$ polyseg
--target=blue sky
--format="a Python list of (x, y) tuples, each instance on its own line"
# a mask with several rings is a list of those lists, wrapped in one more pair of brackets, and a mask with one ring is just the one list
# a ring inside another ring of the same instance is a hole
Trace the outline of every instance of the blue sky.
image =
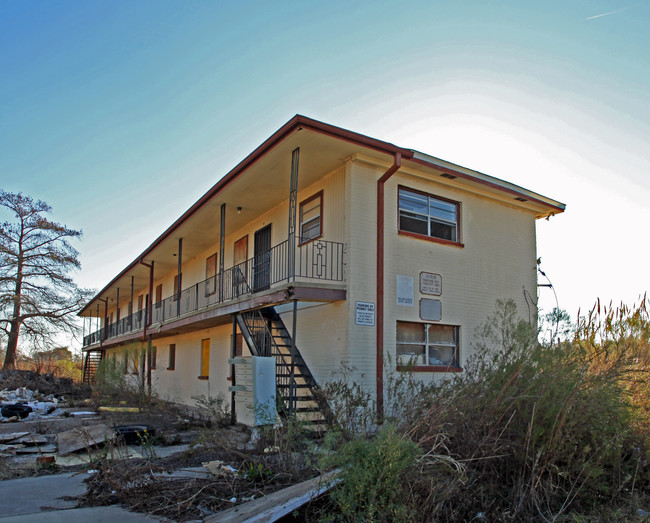
[[(567, 213), (538, 223), (538, 253), (563, 307), (573, 315), (597, 299), (631, 302), (650, 288), (645, 228), (650, 222), (650, 95), (650, 3), (607, 1), (497, 1), (360, 2), (72, 1), (4, 1), (0, 2), (0, 188), (21, 191), (51, 203), (57, 220), (85, 231), (79, 246), (84, 268), (76, 279), (85, 286), (100, 288), (226, 172), (293, 115), (298, 113), (421, 151), (510, 181), (567, 203)], [(541, 289), (541, 305), (547, 310), (556, 304), (549, 290)]]

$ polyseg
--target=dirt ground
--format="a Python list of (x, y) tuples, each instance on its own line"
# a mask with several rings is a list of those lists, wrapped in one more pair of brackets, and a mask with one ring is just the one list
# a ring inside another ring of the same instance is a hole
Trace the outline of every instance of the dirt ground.
[[(199, 409), (155, 401), (140, 409), (129, 409), (124, 405), (97, 407), (89, 392), (74, 391), (74, 385), (63, 381), (59, 389), (55, 380), (38, 376), (13, 376), (10, 383), (0, 375), (0, 390), (14, 386), (39, 387), (57, 395), (63, 389), (72, 399), (61, 402), (55, 416), (43, 416), (37, 419), (0, 423), (0, 434), (27, 432), (31, 435), (51, 436), (75, 428), (103, 424), (109, 427), (137, 425), (147, 427), (146, 436), (130, 446), (119, 440), (102, 442), (93, 448), (85, 448), (67, 457), (53, 453), (54, 463), (35, 463), (39, 453), (20, 455), (0, 451), (0, 479), (76, 471), (88, 474), (87, 493), (78, 500), (79, 506), (97, 506), (121, 504), (134, 511), (178, 521), (201, 519), (238, 504), (294, 484), (319, 474), (302, 451), (312, 443), (293, 434), (287, 435), (280, 432), (254, 433), (242, 426), (217, 426)], [(76, 415), (81, 412), (91, 412), (95, 414)]]

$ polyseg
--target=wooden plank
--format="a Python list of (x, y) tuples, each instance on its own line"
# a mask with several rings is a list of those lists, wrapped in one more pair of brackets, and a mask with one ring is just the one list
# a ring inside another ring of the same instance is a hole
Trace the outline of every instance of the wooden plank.
[(10, 433), (0, 434), (0, 443), (3, 443), (12, 441), (15, 439), (25, 436), (29, 434), (29, 432), (13, 432), (15, 433)]
[(35, 454), (56, 453), (57, 449), (56, 445), (52, 443), (53, 444), (49, 444), (37, 446), (25, 446), (21, 448), (15, 450), (15, 454)]
[(52, 443), (56, 440), (56, 436), (54, 435), (26, 434), (28, 435), (23, 436), (12, 441), (12, 443), (19, 443), (24, 444), (29, 446), (38, 445), (44, 445)]
[(65, 455), (92, 446), (96, 445), (115, 438), (114, 430), (103, 424), (75, 428), (58, 434), (58, 441), (59, 455)]
[(328, 490), (339, 481), (336, 477), (339, 471), (335, 470), (313, 479), (305, 481), (269, 495), (234, 507), (205, 518), (203, 523), (234, 523), (275, 522)]

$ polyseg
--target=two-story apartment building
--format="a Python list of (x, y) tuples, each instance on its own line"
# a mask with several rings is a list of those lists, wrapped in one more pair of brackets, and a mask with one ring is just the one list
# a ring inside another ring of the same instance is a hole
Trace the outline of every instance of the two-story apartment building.
[[(114, 278), (79, 313), (85, 320), (86, 379), (91, 379), (94, 359), (111, 358), (127, 372), (136, 372), (165, 399), (188, 403), (194, 395), (226, 393), (232, 383), (230, 358), (238, 354), (271, 355), (276, 357), (277, 391), (289, 407), (300, 409), (300, 399), (310, 398), (311, 388), (335, 376), (343, 364), (353, 369), (355, 381), (374, 393), (381, 406), (386, 373), (410, 368), (425, 380), (460, 371), (471, 352), (474, 329), (492, 312), (496, 298), (513, 298), (526, 315), (537, 290), (535, 220), (563, 212), (563, 204), (502, 180), (414, 151), (298, 115), (290, 120), (219, 181)], [(128, 363), (128, 350), (140, 355)]]

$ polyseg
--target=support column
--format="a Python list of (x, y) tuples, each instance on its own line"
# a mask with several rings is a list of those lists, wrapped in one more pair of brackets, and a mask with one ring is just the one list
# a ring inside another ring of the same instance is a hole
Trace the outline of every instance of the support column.
[(219, 303), (223, 302), (223, 293), (224, 271), (224, 262), (225, 240), (225, 230), (226, 208), (226, 204), (222, 203), (220, 211), (220, 219), (219, 242), (219, 266), (218, 270), (219, 274), (219, 290), (218, 297)]
[(182, 238), (179, 238), (178, 245), (178, 259), (177, 278), (178, 282), (177, 287), (177, 316), (180, 316), (181, 312), (181, 304), (182, 272)]
[(104, 300), (104, 306), (105, 304), (104, 311), (104, 323), (105, 327), (104, 328), (103, 339), (106, 340), (108, 335), (108, 326), (109, 328), (108, 319), (109, 321), (108, 314), (108, 308), (107, 304), (108, 302), (108, 298)]
[(134, 276), (132, 276), (131, 279), (131, 289), (129, 315), (129, 330), (133, 330), (133, 316), (134, 310), (133, 312), (134, 298)]
[(295, 364), (296, 342), (297, 318), (297, 310), (298, 300), (293, 300), (292, 339), (290, 350), (291, 361), (290, 378), (290, 384), (289, 395), (290, 399), (289, 403), (290, 407), (289, 408), (290, 414), (296, 413), (297, 404), (295, 380)]
[[(235, 368), (235, 364), (231, 364), (231, 385), (234, 389), (231, 389), (231, 423), (233, 426), (236, 422), (236, 415), (235, 394), (234, 386), (236, 385)], [(234, 359), (236, 355), (236, 346), (237, 324), (235, 315), (233, 315), (232, 320), (232, 325), (231, 348), (230, 355), (231, 359)]]
[(290, 186), (289, 203), (288, 236), (288, 253), (287, 282), (295, 281), (295, 259), (297, 243), (296, 240), (297, 196), (299, 161), (300, 148), (296, 148), (292, 153), (291, 174)]
[(119, 286), (116, 290), (116, 334), (118, 334), (119, 328), (120, 313), (119, 296)]
[(149, 279), (149, 290), (147, 304), (147, 311), (146, 326), (150, 326), (152, 322), (152, 316), (153, 294), (154, 270), (154, 261), (152, 260), (149, 266), (150, 270)]
[(153, 335), (149, 334), (147, 347), (146, 362), (146, 375), (147, 387), (148, 395), (151, 396), (151, 386), (152, 382), (151, 375), (152, 353), (152, 336)]

